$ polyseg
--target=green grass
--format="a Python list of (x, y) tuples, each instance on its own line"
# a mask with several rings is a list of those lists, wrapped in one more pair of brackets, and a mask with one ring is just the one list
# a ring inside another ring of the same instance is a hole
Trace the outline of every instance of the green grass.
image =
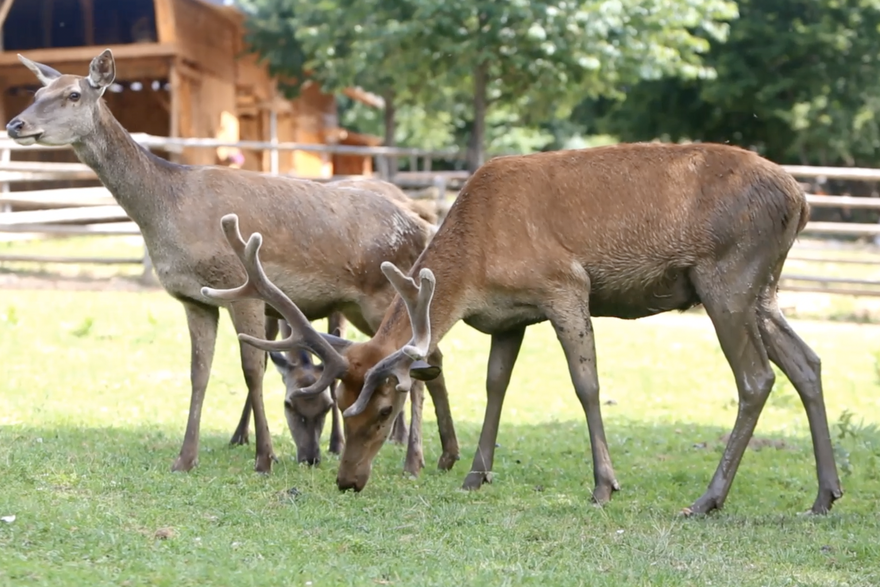
[(316, 469), (297, 466), (283, 417), (281, 380), (271, 371), (265, 394), (276, 451), (281, 459), (270, 477), (252, 473), (253, 447), (227, 447), (245, 395), (231, 324), (225, 315), (203, 416), (200, 466), (190, 474), (171, 474), (170, 465), (181, 443), (189, 400), (188, 343), (182, 307), (163, 293), (0, 291), (0, 516), (16, 515), (14, 523), (0, 523), (0, 585), (407, 585), (790, 586), (880, 585), (880, 435), (872, 426), (880, 421), (880, 394), (875, 354), (880, 348), (880, 326), (799, 322), (795, 327), (823, 358), (825, 388), (846, 494), (829, 517), (799, 516), (812, 502), (817, 484), (804, 413), (792, 386), (781, 378), (760, 421), (757, 436), (778, 442), (746, 454), (724, 511), (704, 519), (682, 519), (677, 512), (701, 494), (718, 461), (724, 435), (736, 417), (735, 387), (707, 318), (701, 314), (668, 315), (636, 322), (595, 321), (603, 395), (603, 411), (621, 491), (604, 509), (590, 505), (591, 473), (586, 424), (552, 330), (546, 324), (530, 329), (508, 393), (496, 452), (494, 483), (473, 494), (458, 489), (472, 459), (485, 404), (483, 387), (488, 338), (460, 324), (443, 340), (447, 376), (463, 458), (449, 474), (433, 468), (440, 453), (432, 407), (426, 405), (425, 444), (428, 467), (417, 481), (401, 476), (404, 448), (387, 444), (381, 451), (369, 485), (362, 494), (337, 492), (333, 457)]

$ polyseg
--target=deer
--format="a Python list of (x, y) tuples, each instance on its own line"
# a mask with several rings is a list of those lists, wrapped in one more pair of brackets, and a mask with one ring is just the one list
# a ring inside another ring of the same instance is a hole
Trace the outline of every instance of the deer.
[[(274, 338), (281, 316), (261, 301), (249, 300), (220, 304), (200, 293), (203, 283), (229, 288), (245, 275), (218, 227), (219, 218), (229, 210), (236, 212), (247, 229), (273, 235), (273, 244), (264, 251), (267, 274), (315, 321), (337, 311), (358, 329), (373, 335), (395, 293), (379, 271), (380, 260), (391, 258), (409, 268), (433, 234), (433, 227), (385, 196), (369, 189), (339, 188), (307, 180), (216, 166), (189, 166), (162, 159), (140, 146), (113, 116), (102, 96), (116, 78), (116, 63), (109, 48), (91, 60), (86, 77), (61, 73), (46, 65), (17, 56), (41, 83), (32, 104), (6, 125), (9, 136), (22, 145), (70, 146), (81, 162), (89, 166), (140, 230), (160, 283), (184, 308), (190, 337), (191, 397), (184, 439), (171, 470), (187, 472), (198, 464), (201, 410), (212, 367), (220, 307), (228, 311), (237, 334)], [(256, 434), (254, 471), (270, 474), (275, 457), (262, 398), (266, 353), (240, 342), (240, 357)], [(447, 469), (458, 459), (458, 449), (444, 381), (438, 378), (427, 385), (435, 404), (443, 451), (437, 466)], [(285, 395), (286, 405), (303, 398), (330, 405), (328, 389), (334, 373), (322, 366), (316, 379)], [(423, 465), (420, 419), (412, 425), (404, 470), (417, 476)], [(244, 418), (244, 438), (233, 436), (233, 442), (246, 439), (249, 416)], [(439, 350), (431, 360), (443, 361)], [(312, 450), (305, 460), (318, 459)]]
[(261, 263), (262, 233), (253, 233), (246, 244), (234, 230), (234, 213), (222, 219), (227, 238), (248, 275), (243, 285), (231, 290), (201, 289), (205, 296), (220, 299), (256, 298), (266, 300), (290, 321), (293, 333), (285, 339), (271, 342), (241, 335), (242, 341), (264, 349), (310, 348), (338, 380), (337, 399), (342, 410), (346, 439), (335, 482), (340, 490), (362, 491), (370, 477), (372, 461), (412, 382), (440, 376), (443, 366), (431, 363), (430, 352), (459, 320), (491, 337), (486, 380), (487, 402), (477, 449), (462, 488), (474, 491), (490, 481), (503, 401), (527, 326), (549, 320), (564, 352), (572, 385), (584, 411), (589, 434), (594, 484), (590, 500), (605, 505), (620, 488), (613, 468), (600, 407), (599, 382), (592, 321), (595, 316), (634, 319), (701, 306), (710, 319), (736, 383), (739, 408), (724, 453), (704, 493), (681, 512), (688, 516), (703, 515), (723, 507), (744, 453), (776, 378), (771, 363), (778, 366), (799, 393), (810, 426), (819, 490), (810, 512), (824, 515), (843, 494), (831, 444), (822, 388), (820, 357), (793, 331), (776, 301), (780, 275), (788, 252), (809, 219), (810, 208), (799, 184), (779, 166), (753, 152), (733, 146), (714, 144), (631, 143), (593, 148), (505, 156), (489, 160), (468, 179), (430, 243), (406, 274), (390, 259), (380, 267), (397, 292), (376, 333), (364, 343), (318, 334), (301, 316), (300, 309), (271, 282)]
[[(331, 413), (331, 428), (328, 451), (339, 456), (344, 440), (339, 412), (335, 400), (335, 379), (329, 386), (330, 402), (322, 395), (317, 397), (296, 395), (294, 391), (290, 401), (284, 404), (285, 417), (297, 451), (297, 460), (302, 463), (313, 464), (320, 462), (320, 439), (327, 414)], [(325, 185), (339, 188), (368, 189), (384, 196), (431, 224), (431, 235), (436, 229), (432, 226), (438, 222), (438, 214), (430, 206), (411, 198), (397, 186), (389, 182), (364, 176), (333, 180)], [(270, 359), (281, 376), (287, 390), (291, 390), (306, 387), (320, 376), (320, 366), (315, 364), (307, 351), (283, 353), (271, 352)], [(246, 396), (241, 418), (232, 439), (233, 444), (247, 444), (248, 433), (251, 410), (250, 400)], [(404, 444), (408, 436), (405, 420), (402, 411), (394, 421), (390, 437), (395, 444)], [(338, 312), (333, 312), (327, 317), (329, 331), (340, 337), (346, 325), (344, 316)], [(278, 320), (278, 330), (270, 326), (268, 331), (273, 339), (279, 332), (285, 337), (289, 336), (289, 326), (285, 320)]]

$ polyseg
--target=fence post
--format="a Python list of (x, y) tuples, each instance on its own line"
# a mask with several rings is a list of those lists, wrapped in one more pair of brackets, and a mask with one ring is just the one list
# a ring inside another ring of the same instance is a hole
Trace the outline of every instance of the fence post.
[(278, 175), (279, 171), (279, 152), (277, 147), (278, 143), (277, 122), (277, 113), (274, 102), (270, 111), (270, 142), (272, 146), (270, 153), (270, 173), (273, 175)]
[(376, 155), (377, 170), (379, 174), (380, 179), (386, 181), (390, 181), (389, 168), (389, 162), (387, 157), (383, 154)]
[[(0, 150), (0, 162), (7, 163), (11, 161), (11, 149), (8, 148)], [(5, 194), (9, 193), (10, 189), (10, 185), (8, 181), (4, 181), (0, 186), (0, 193)], [(0, 207), (0, 213), (7, 213), (12, 211), (11, 204), (4, 202)]]

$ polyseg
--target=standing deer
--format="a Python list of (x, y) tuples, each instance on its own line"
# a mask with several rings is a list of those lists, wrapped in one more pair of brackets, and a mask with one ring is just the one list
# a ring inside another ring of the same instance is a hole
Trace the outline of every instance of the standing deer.
[[(380, 260), (390, 258), (408, 268), (425, 247), (433, 228), (386, 197), (369, 190), (341, 189), (306, 181), (220, 167), (178, 165), (159, 158), (136, 143), (112, 114), (101, 97), (115, 79), (115, 62), (109, 49), (91, 61), (88, 76), (64, 75), (49, 67), (18, 56), (42, 84), (30, 106), (7, 124), (8, 134), (20, 144), (70, 145), (80, 160), (92, 168), (123, 209), (140, 228), (159, 279), (166, 291), (184, 305), (190, 334), (192, 395), (184, 441), (172, 470), (186, 472), (197, 464), (201, 409), (213, 359), (220, 307), (227, 308), (239, 335), (265, 335), (273, 339), (278, 320), (264, 321), (270, 309), (257, 299), (220, 303), (199, 293), (203, 283), (229, 288), (245, 275), (217, 227), (222, 213), (236, 211), (247, 229), (273, 235), (273, 243), (265, 252), (266, 271), (313, 321), (338, 311), (363, 332), (374, 333), (395, 293), (378, 271)], [(241, 344), (241, 362), (256, 427), (255, 471), (270, 472), (274, 456), (261, 394), (266, 355), (250, 345)], [(428, 386), (434, 400), (444, 453), (438, 466), (448, 469), (456, 461), (458, 450), (444, 382), (438, 379)], [(316, 382), (287, 395), (287, 403), (298, 397), (330, 398), (326, 390), (335, 373), (324, 366)], [(413, 423), (405, 466), (406, 471), (417, 475), (422, 466), (420, 431)]]
[[(371, 461), (382, 443), (382, 434), (401, 406), (413, 379), (430, 379), (441, 371), (420, 364), (459, 319), (491, 337), (487, 382), (487, 406), (477, 451), (463, 487), (475, 490), (490, 479), (503, 400), (527, 326), (549, 319), (563, 348), (573, 385), (586, 415), (592, 452), (595, 503), (606, 503), (619, 488), (610, 458), (601, 415), (592, 316), (632, 319), (704, 305), (736, 381), (740, 405), (730, 438), (706, 492), (684, 512), (702, 514), (722, 506), (775, 379), (771, 361), (785, 373), (801, 397), (811, 429), (819, 489), (811, 512), (826, 513), (842, 493), (830, 440), (822, 389), (819, 358), (786, 322), (777, 304), (777, 285), (787, 253), (809, 218), (809, 207), (798, 183), (778, 166), (749, 151), (719, 144), (625, 144), (591, 149), (502, 157), (487, 162), (469, 179), (428, 247), (405, 276), (390, 260), (381, 266), (398, 293), (375, 335), (365, 343), (353, 343), (316, 333), (302, 318), (293, 322), (295, 334), (282, 344), (241, 337), (259, 348), (296, 348), (307, 343), (340, 381), (337, 398), (343, 411), (347, 439), (337, 477), (338, 488), (361, 490), (369, 479)], [(248, 244), (233, 242), (248, 273), (247, 287), (289, 318), (299, 314), (295, 305), (270, 284), (258, 257), (262, 236), (255, 233)], [(224, 293), (202, 288), (204, 296), (224, 298)]]

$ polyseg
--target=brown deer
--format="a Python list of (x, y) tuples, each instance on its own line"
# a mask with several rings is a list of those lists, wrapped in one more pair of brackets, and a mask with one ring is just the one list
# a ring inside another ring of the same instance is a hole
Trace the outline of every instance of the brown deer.
[[(304, 396), (293, 393), (284, 406), (286, 420), (297, 450), (297, 458), (299, 462), (314, 464), (320, 461), (320, 439), (328, 412), (332, 413), (329, 452), (340, 455), (344, 440), (338, 409), (335, 400), (335, 380), (329, 385), (329, 395)], [(328, 186), (342, 188), (367, 189), (386, 197), (433, 225), (438, 221), (438, 215), (428, 202), (422, 202), (409, 198), (397, 185), (377, 179), (364, 177), (343, 179), (327, 182)], [(288, 352), (287, 356), (280, 353), (271, 353), (270, 356), (288, 390), (307, 387), (320, 376), (320, 366), (314, 364), (308, 351)], [(251, 410), (250, 399), (246, 397), (241, 419), (232, 439), (233, 444), (247, 444)], [(393, 423), (390, 439), (402, 445), (407, 439), (408, 434), (402, 410)], [(340, 337), (344, 333), (345, 319), (340, 312), (333, 312), (328, 318), (329, 331)], [(289, 336), (290, 332), (286, 321), (280, 319), (278, 326), (283, 336)], [(267, 337), (273, 339), (278, 331), (270, 325)], [(386, 289), (389, 294), (394, 290)]]
[[(126, 212), (140, 228), (159, 279), (166, 291), (184, 305), (190, 334), (192, 395), (184, 441), (172, 470), (187, 471), (197, 464), (201, 409), (213, 359), (220, 307), (227, 307), (238, 334), (274, 336), (278, 320), (264, 321), (269, 308), (257, 299), (221, 304), (199, 293), (203, 283), (229, 288), (245, 275), (218, 228), (220, 217), (231, 210), (239, 215), (246, 229), (274, 235), (264, 257), (267, 272), (313, 321), (337, 311), (362, 331), (373, 334), (395, 294), (378, 269), (381, 260), (390, 258), (408, 268), (424, 248), (434, 228), (382, 195), (366, 189), (334, 188), (314, 182), (221, 167), (177, 165), (154, 155), (135, 142), (112, 114), (100, 96), (115, 80), (116, 68), (112, 53), (107, 49), (91, 61), (88, 76), (64, 75), (49, 67), (18, 56), (42, 84), (31, 105), (7, 124), (8, 134), (20, 144), (70, 145), (80, 160), (90, 166)], [(269, 473), (274, 457), (261, 393), (267, 355), (250, 345), (241, 344), (241, 361), (256, 430), (255, 470)], [(444, 451), (439, 467), (451, 468), (458, 450), (444, 382), (439, 379), (428, 386), (435, 403)], [(287, 395), (287, 399), (324, 395), (335, 373), (323, 368), (316, 382)], [(405, 470), (416, 475), (422, 466), (420, 430), (411, 430)]]
[[(822, 389), (819, 358), (787, 323), (777, 304), (778, 280), (789, 249), (809, 219), (809, 207), (798, 183), (778, 166), (752, 152), (725, 145), (623, 144), (609, 147), (502, 157), (487, 162), (468, 180), (433, 239), (406, 276), (390, 261), (381, 266), (398, 293), (374, 337), (362, 344), (317, 334), (302, 318), (293, 323), (294, 335), (282, 344), (246, 339), (259, 348), (296, 348), (305, 344), (318, 353), (340, 383), (337, 390), (347, 439), (337, 476), (338, 488), (361, 490), (368, 481), (371, 461), (414, 378), (429, 379), (441, 371), (420, 363), (459, 319), (492, 337), (488, 363), (486, 413), (476, 455), (463, 487), (474, 490), (489, 481), (503, 400), (527, 325), (550, 320), (566, 356), (573, 385), (584, 410), (589, 430), (595, 486), (591, 497), (600, 505), (619, 489), (610, 457), (601, 416), (592, 317), (605, 316), (632, 319), (702, 305), (709, 315), (736, 382), (740, 404), (730, 439), (708, 488), (684, 513), (703, 513), (722, 507), (774, 381), (773, 361), (788, 376), (802, 399), (811, 429), (819, 490), (811, 511), (824, 514), (842, 494), (830, 439)], [(248, 272), (248, 288), (289, 317), (298, 313), (294, 304), (269, 283), (257, 255), (262, 238), (255, 233), (248, 244), (233, 242)], [(228, 294), (202, 289), (204, 295), (228, 299)]]

